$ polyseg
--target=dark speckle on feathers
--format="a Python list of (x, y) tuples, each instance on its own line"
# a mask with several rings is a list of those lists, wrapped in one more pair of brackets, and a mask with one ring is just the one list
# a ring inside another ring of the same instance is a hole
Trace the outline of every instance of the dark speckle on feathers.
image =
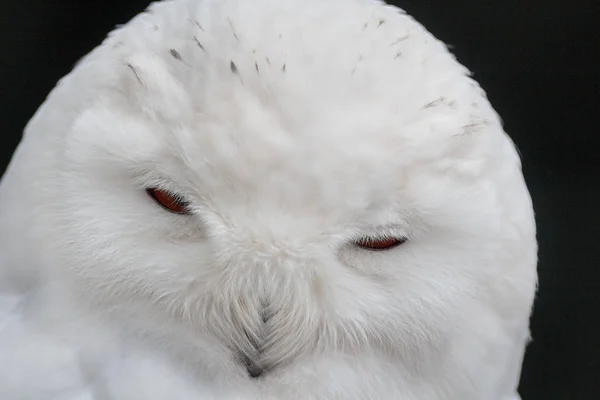
[(481, 119), (479, 120), (475, 120), (468, 124), (462, 126), (462, 132), (454, 136), (459, 137), (469, 135), (480, 132), (487, 126), (492, 126), (493, 122), (487, 119)]
[(354, 75), (358, 67), (358, 63), (359, 65), (363, 60), (364, 58), (362, 54), (360, 54), (357, 61), (357, 65), (351, 70), (351, 75)]
[(182, 61), (182, 59), (181, 55), (178, 51), (174, 49), (170, 49), (169, 52), (171, 56), (177, 60)]
[(239, 77), (240, 81), (243, 86), (244, 82), (241, 76), (240, 75), (239, 70), (236, 64), (232, 61), (230, 61), (230, 69), (233, 74)]
[(478, 123), (474, 122), (476, 123), (472, 123), (465, 125), (463, 125), (461, 131), (458, 133), (453, 135), (452, 137), (458, 139), (477, 133), (484, 127), (485, 123)]
[(196, 37), (194, 37), (194, 40), (199, 48), (204, 51), (206, 51), (204, 47)]
[(200, 23), (199, 22), (194, 20), (195, 21), (192, 21), (194, 25), (196, 25), (200, 30), (204, 32), (204, 30)]
[(128, 62), (124, 64), (134, 73), (134, 74), (138, 82), (143, 86), (143, 83), (140, 77), (136, 68), (130, 63)]
[(239, 73), (238, 69), (236, 65), (233, 61), (230, 61), (230, 66), (231, 72), (237, 75), (239, 75)]
[(442, 102), (445, 101), (445, 97), (441, 97), (428, 103), (423, 106), (424, 109), (430, 108), (437, 105)]
[(481, 126), (481, 124), (473, 123), (470, 124), (462, 126), (463, 130), (463, 134), (470, 134), (475, 132), (477, 128)]
[(409, 38), (409, 35), (406, 35), (397, 39), (389, 45), (392, 46), (393, 46)]
[(227, 19), (232, 31), (234, 37), (238, 42), (239, 40), (239, 39), (237, 35), (234, 27), (232, 22), (230, 18)]

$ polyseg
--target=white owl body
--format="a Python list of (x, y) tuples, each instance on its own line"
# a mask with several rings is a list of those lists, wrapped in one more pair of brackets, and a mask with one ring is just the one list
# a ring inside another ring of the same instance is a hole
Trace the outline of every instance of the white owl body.
[[(0, 186), (0, 360), (0, 399), (157, 399), (290, 399), (504, 400), (518, 398), (516, 390), (535, 288), (537, 251), (532, 207), (516, 150), (480, 88), (440, 42), (399, 9), (370, 0), (175, 0), (158, 3), (113, 34), (62, 80), (27, 127), (23, 140)], [(185, 198), (186, 213), (176, 214), (159, 207), (146, 193), (151, 187)], [(401, 238), (396, 247), (378, 251), (355, 244), (362, 238)]]

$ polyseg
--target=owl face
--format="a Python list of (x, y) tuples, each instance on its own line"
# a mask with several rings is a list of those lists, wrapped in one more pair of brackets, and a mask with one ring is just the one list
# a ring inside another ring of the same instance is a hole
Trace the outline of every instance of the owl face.
[(356, 354), (368, 349), (416, 361), (442, 350), (447, 342), (482, 324), (528, 317), (535, 280), (535, 236), (530, 200), (521, 175), (519, 157), (482, 92), (440, 42), (399, 10), (378, 3), (357, 1), (314, 2), (309, 8), (294, 0), (263, 2), (208, 1), (160, 3), (113, 34), (62, 82), (30, 129), (32, 137), (41, 122), (58, 118), (52, 131), (55, 148), (38, 190), (44, 202), (39, 224), (56, 227), (44, 240), (57, 262), (51, 269), (85, 303), (104, 309), (151, 315), (193, 335), (211, 337), (261, 370), (283, 365), (304, 354), (332, 349)]

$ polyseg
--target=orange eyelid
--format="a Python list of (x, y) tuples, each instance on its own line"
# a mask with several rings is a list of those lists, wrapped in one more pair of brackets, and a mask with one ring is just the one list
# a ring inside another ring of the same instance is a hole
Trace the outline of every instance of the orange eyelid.
[(389, 238), (374, 239), (372, 238), (363, 238), (357, 241), (356, 245), (362, 248), (370, 250), (384, 250), (393, 248), (406, 242), (406, 238), (397, 238), (391, 237)]
[(150, 189), (147, 189), (147, 193), (160, 205), (164, 208), (174, 213), (181, 214), (188, 214), (187, 204), (183, 201), (178, 196), (167, 191), (162, 190), (154, 188)]

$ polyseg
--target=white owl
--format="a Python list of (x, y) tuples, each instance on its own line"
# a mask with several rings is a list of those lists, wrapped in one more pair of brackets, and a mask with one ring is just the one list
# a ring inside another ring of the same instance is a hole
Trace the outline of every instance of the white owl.
[(0, 184), (0, 400), (320, 400), (517, 400), (517, 386), (536, 284), (537, 250), (532, 206), (516, 151), (480, 87), (442, 44), (403, 11), (375, 0), (174, 0), (157, 3), (115, 32), (62, 80), (27, 126), (23, 140)]

